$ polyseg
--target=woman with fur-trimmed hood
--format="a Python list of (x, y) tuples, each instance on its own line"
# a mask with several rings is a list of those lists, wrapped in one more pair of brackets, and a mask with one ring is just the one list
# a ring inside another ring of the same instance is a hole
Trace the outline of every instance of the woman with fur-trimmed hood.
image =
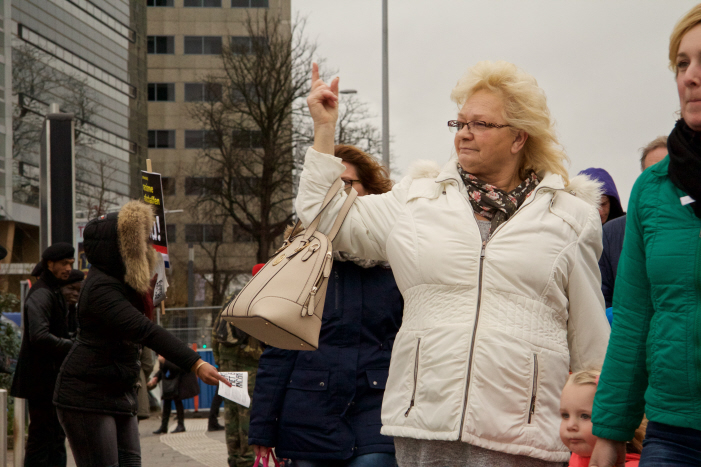
[(84, 230), (84, 249), (91, 268), (78, 301), (78, 335), (61, 368), (54, 393), (58, 416), (68, 438), (78, 467), (141, 466), (137, 410), (137, 386), (140, 370), (139, 356), (143, 345), (153, 349), (186, 371), (192, 371), (207, 384), (214, 385), (226, 380), (210, 365), (201, 360), (197, 354), (174, 336), (150, 320), (153, 310), (150, 284), (157, 253), (149, 244), (149, 236), (154, 220), (152, 209), (144, 203), (132, 200), (119, 211), (89, 221)]
[[(570, 457), (559, 436), (559, 397), (569, 372), (595, 367), (603, 362), (610, 330), (605, 314), (597, 261), (602, 249), (602, 226), (597, 208), (601, 186), (585, 177), (568, 180), (566, 157), (557, 140), (544, 93), (533, 77), (508, 62), (479, 62), (459, 80), (451, 95), (458, 107), (456, 119), (447, 122), (454, 135), (455, 154), (443, 168), (424, 163), (385, 194), (364, 196), (355, 201), (334, 243), (335, 248), (363, 258), (389, 261), (405, 303), (402, 324), (395, 340), (382, 407), (382, 434), (394, 436), (397, 460), (401, 467), (427, 465), (550, 467), (559, 466)], [(338, 95), (338, 80), (328, 85), (320, 79), (315, 65), (308, 104), (315, 124), (314, 146), (307, 152), (295, 208), (304, 226), (318, 214), (324, 197), (345, 166), (333, 154)], [(346, 195), (341, 190), (323, 212), (319, 230), (328, 232)]]

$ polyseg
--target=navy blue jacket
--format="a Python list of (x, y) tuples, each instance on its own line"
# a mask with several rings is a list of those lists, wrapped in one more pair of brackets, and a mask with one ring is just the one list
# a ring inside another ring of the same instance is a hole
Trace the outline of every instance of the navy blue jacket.
[(318, 351), (291, 351), (267, 347), (260, 359), (252, 404), (248, 443), (277, 448), (276, 452), (280, 457), (296, 459), (345, 459), (370, 453), (394, 453), (393, 438), (381, 435), (381, 406), (388, 373), (392, 346), (402, 318), (403, 301), (390, 269), (379, 266), (365, 269), (351, 262), (334, 262), (328, 285)]
[(614, 288), (618, 265), (623, 245), (626, 221), (626, 215), (610, 221), (603, 225), (603, 250), (601, 258), (599, 260), (599, 266), (602, 278), (602, 291), (607, 308), (612, 306)]

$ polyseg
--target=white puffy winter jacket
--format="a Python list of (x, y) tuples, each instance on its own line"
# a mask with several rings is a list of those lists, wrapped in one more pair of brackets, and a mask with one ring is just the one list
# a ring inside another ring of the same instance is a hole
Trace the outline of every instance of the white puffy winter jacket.
[[(386, 194), (358, 197), (334, 242), (335, 248), (366, 258), (389, 260), (405, 303), (403, 322), (394, 344), (382, 409), (382, 434), (432, 440), (458, 440), (489, 449), (554, 461), (567, 461), (569, 454), (559, 437), (559, 398), (569, 372), (600, 366), (606, 351), (610, 328), (605, 315), (597, 262), (602, 250), (602, 225), (595, 205), (600, 197), (599, 184), (578, 176), (565, 188), (561, 175), (547, 174), (515, 214), (483, 243), (454, 158), (442, 169), (424, 163)], [(304, 225), (308, 225), (319, 211), (323, 197), (345, 168), (338, 158), (308, 150), (295, 207)], [(322, 216), (321, 231), (328, 231), (345, 196), (341, 190)]]

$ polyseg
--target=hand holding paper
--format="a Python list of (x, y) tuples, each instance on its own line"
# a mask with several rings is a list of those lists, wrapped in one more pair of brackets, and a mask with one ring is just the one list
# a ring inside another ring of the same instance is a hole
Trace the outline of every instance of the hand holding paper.
[(218, 394), (228, 399), (245, 407), (250, 407), (250, 397), (248, 393), (248, 372), (221, 372), (220, 374), (226, 378), (231, 383), (231, 387), (226, 386), (222, 381), (219, 384)]

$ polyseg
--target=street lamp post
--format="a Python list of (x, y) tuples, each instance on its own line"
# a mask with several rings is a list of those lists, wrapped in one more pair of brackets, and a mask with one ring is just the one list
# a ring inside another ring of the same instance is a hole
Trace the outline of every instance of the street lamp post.
[(382, 99), (382, 155), (383, 163), (388, 172), (390, 172), (390, 159), (389, 136), (389, 96), (388, 73), (388, 0), (383, 0), (382, 5), (382, 86), (383, 90)]

